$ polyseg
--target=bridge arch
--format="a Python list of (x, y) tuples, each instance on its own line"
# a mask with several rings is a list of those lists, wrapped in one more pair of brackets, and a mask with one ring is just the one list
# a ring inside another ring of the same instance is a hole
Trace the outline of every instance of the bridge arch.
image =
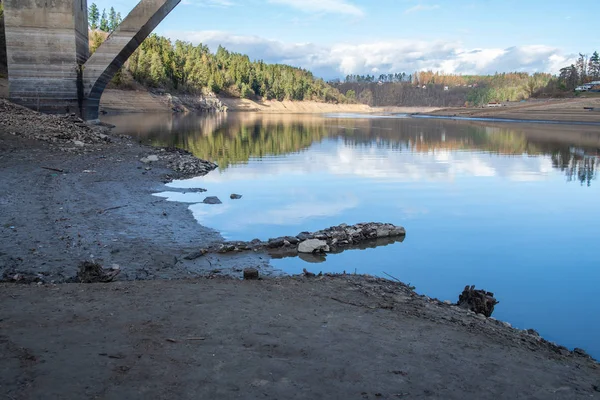
[(85, 120), (94, 120), (98, 118), (100, 98), (109, 81), (129, 57), (165, 17), (179, 4), (181, 0), (141, 0), (93, 55), (89, 57), (87, 0), (58, 0), (48, 1), (26, 0), (3, 0), (9, 85), (9, 97), (12, 101), (42, 112), (59, 113), (79, 113)]
[(117, 28), (106, 40), (83, 65), (83, 104), (82, 117), (87, 120), (94, 120), (98, 118), (100, 98), (108, 83), (119, 69), (144, 40), (181, 0), (142, 0), (127, 16)]

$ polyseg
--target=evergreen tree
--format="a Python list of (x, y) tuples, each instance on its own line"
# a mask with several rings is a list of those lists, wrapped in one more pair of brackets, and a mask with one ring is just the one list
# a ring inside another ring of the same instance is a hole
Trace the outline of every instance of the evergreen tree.
[(100, 21), (99, 28), (99, 29), (105, 32), (109, 32), (110, 30), (109, 26), (109, 22), (107, 18), (106, 11), (104, 8)]
[(596, 50), (592, 55), (589, 60), (588, 69), (589, 76), (594, 80), (600, 80), (600, 56), (599, 54)]
[(116, 12), (114, 8), (115, 7), (111, 7), (109, 13), (108, 19), (108, 23), (109, 31), (111, 32), (115, 30), (118, 25), (118, 21)]
[(96, 4), (92, 3), (89, 9), (88, 16), (88, 22), (91, 29), (94, 30), (98, 29), (99, 19), (99, 10)]

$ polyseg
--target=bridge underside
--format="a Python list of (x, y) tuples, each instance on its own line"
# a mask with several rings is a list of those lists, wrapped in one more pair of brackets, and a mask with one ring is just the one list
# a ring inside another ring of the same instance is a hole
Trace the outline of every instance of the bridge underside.
[(39, 111), (51, 113), (77, 113), (87, 120), (97, 119), (101, 94), (112, 77), (141, 43), (181, 0), (141, 0), (139, 3), (91, 57), (89, 57), (87, 7), (87, 0), (55, 0), (42, 2), (34, 0), (5, 0), (5, 27), (10, 100)]

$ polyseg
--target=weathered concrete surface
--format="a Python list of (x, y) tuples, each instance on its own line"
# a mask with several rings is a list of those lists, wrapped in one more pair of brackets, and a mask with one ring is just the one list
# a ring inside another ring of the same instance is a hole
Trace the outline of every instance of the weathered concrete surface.
[(42, 2), (30, 0), (5, 0), (5, 28), (10, 98), (15, 102), (37, 110), (53, 112), (74, 112), (78, 110), (78, 92), (77, 88), (78, 66), (88, 58), (87, 35), (87, 0), (56, 0), (49, 2)]
[(142, 0), (90, 59), (89, 56), (87, 10), (87, 0), (58, 0), (46, 1), (24, 0), (5, 0), (5, 27), (10, 100), (39, 111), (55, 113), (76, 112), (86, 119), (97, 119), (100, 97), (107, 83), (137, 47), (181, 0)]
[(5, 33), (3, 11), (0, 11), (0, 78), (5, 77), (7, 73), (6, 45), (5, 37)]
[(100, 98), (106, 86), (117, 71), (142, 42), (181, 0), (142, 0), (130, 13), (117, 28), (87, 61), (84, 66), (84, 109), (81, 117), (87, 120), (97, 119), (99, 110)]

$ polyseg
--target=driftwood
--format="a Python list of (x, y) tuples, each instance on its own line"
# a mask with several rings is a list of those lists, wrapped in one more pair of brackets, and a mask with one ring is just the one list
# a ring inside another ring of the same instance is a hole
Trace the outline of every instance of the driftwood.
[(464, 308), (469, 309), (475, 313), (482, 314), (489, 318), (493, 313), (495, 305), (499, 303), (494, 297), (493, 293), (482, 290), (476, 290), (474, 285), (470, 286), (467, 285), (463, 291), (459, 296), (458, 306)]
[(116, 276), (120, 273), (120, 269), (105, 269), (99, 264), (94, 262), (88, 261), (84, 261), (79, 264), (79, 269), (77, 273), (76, 280), (81, 283), (87, 283), (110, 282), (114, 280)]

